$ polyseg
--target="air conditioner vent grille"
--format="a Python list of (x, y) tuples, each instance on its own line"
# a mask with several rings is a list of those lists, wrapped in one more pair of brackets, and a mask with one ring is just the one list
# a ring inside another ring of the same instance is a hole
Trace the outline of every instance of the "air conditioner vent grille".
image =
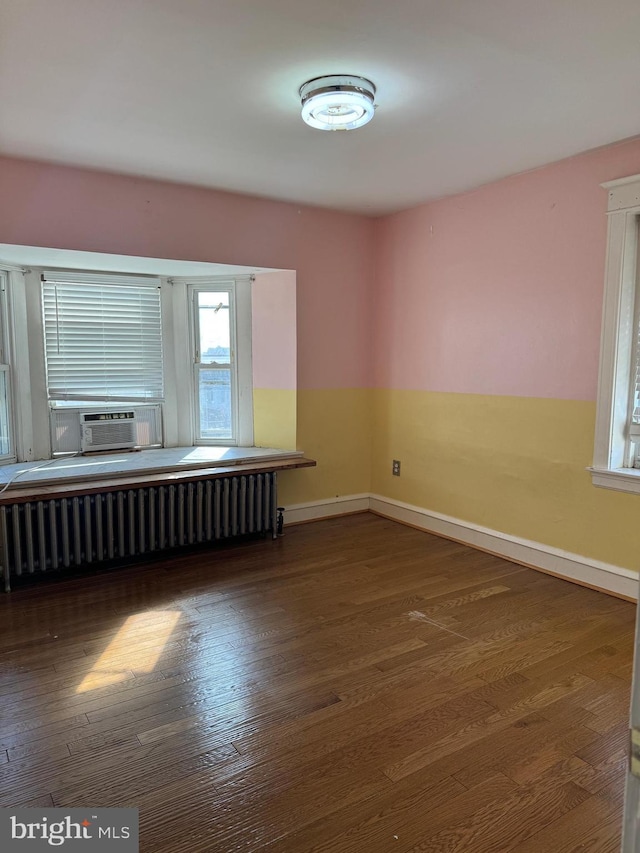
[(80, 413), (81, 429), (81, 448), (83, 452), (92, 452), (102, 450), (128, 449), (136, 446), (136, 422), (135, 411), (126, 412), (86, 413)]

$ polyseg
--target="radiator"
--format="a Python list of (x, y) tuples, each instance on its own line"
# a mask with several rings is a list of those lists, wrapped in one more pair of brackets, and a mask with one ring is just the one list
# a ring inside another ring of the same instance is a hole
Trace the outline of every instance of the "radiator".
[(245, 534), (258, 533), (277, 535), (277, 476), (275, 472), (222, 477), (177, 484), (108, 490), (98, 493), (39, 500), (7, 502), (0, 507), (0, 555), (6, 592), (10, 590), (11, 578), (55, 570), (135, 557), (178, 547), (221, 540)]

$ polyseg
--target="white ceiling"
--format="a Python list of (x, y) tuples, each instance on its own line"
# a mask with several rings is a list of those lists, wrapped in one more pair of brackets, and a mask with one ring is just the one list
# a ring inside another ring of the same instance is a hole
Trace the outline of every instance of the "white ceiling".
[[(634, 0), (313, 0), (0, 0), (0, 153), (87, 166), (374, 214), (403, 208), (640, 133), (640, 2)], [(353, 132), (331, 133), (309, 129), (299, 118), (298, 87), (309, 78), (334, 72), (368, 76), (378, 86), (377, 113), (372, 124)]]

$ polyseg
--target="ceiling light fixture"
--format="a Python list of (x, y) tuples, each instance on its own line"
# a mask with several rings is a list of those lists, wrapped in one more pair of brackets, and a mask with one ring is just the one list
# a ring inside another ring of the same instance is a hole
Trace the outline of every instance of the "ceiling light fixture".
[(351, 130), (362, 126), (370, 121), (374, 114), (374, 100), (376, 88), (372, 82), (362, 77), (350, 75), (329, 75), (312, 79), (303, 84), (299, 91), (302, 103), (302, 118), (309, 126), (323, 130)]

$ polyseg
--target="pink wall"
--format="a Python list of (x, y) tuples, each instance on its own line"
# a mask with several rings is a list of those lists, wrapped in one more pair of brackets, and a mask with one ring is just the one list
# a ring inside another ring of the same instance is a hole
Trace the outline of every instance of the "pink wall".
[[(0, 242), (137, 255), (297, 269), (297, 355), (299, 388), (387, 387), (592, 400), (596, 392), (606, 232), (606, 194), (600, 182), (640, 172), (640, 139), (594, 151), (466, 193), (373, 221), (365, 217), (193, 187), (0, 157)], [(369, 359), (372, 335), (376, 343), (373, 360)]]
[(374, 370), (376, 386), (389, 388), (593, 400), (596, 394), (606, 239), (606, 192), (599, 183), (640, 172), (640, 139), (593, 151), (459, 195), (383, 218), (376, 223), (377, 266), (374, 317)]
[(257, 275), (252, 285), (252, 350), (253, 388), (296, 390), (296, 337), (295, 333), (296, 317), (296, 273), (285, 271)]
[(0, 157), (0, 184), (3, 198), (0, 207), (0, 242), (70, 249), (281, 268), (297, 270), (298, 383), (300, 388), (337, 388), (360, 387), (370, 385), (370, 362), (368, 356), (370, 325), (368, 290), (372, 273), (373, 222), (365, 217), (170, 183)]

